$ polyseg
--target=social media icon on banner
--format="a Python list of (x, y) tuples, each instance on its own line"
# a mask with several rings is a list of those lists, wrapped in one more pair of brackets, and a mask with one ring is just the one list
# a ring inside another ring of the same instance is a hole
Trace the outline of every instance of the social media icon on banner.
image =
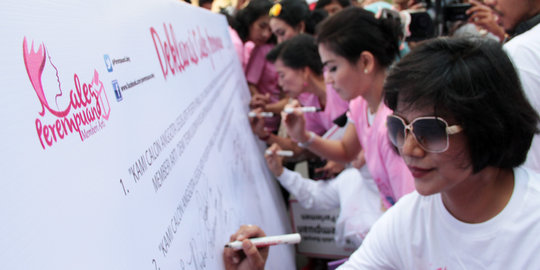
[(104, 59), (108, 72), (112, 72), (113, 71), (113, 67), (112, 62), (108, 54), (105, 54), (104, 57)]
[(121, 90), (117, 80), (113, 80), (112, 83), (115, 95), (118, 102), (119, 102), (123, 99), (122, 96)]

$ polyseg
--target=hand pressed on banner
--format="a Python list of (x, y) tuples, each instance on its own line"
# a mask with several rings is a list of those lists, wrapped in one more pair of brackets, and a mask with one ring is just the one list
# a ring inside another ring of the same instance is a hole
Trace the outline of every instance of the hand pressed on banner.
[(254, 225), (242, 225), (234, 234), (230, 236), (230, 241), (242, 241), (242, 250), (235, 251), (233, 248), (224, 248), (223, 255), (225, 270), (264, 270), (264, 266), (268, 257), (269, 247), (265, 247), (257, 248), (248, 238), (252, 238), (267, 236), (262, 229)]
[(274, 143), (266, 150), (265, 157), (268, 166), (270, 170), (275, 175), (273, 176), (279, 177), (283, 172), (283, 158), (279, 155), (276, 153), (281, 150), (281, 149), (278, 144)]
[[(283, 122), (286, 126), (287, 132), (292, 139), (298, 142), (304, 142), (308, 141), (309, 137), (305, 127), (306, 123), (303, 114), (302, 110), (295, 110), (291, 113), (282, 112), (282, 116)], [(301, 107), (300, 103), (295, 99), (285, 106), (285, 108), (297, 108)]]

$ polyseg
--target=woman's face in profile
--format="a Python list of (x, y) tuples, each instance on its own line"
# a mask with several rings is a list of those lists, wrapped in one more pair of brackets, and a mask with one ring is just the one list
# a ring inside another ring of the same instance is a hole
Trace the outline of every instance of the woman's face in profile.
[(303, 72), (300, 70), (291, 68), (285, 65), (281, 59), (277, 59), (274, 64), (276, 71), (278, 75), (278, 83), (285, 93), (287, 93), (290, 97), (295, 98), (299, 96), (305, 89), (304, 84)]
[[(468, 148), (464, 132), (460, 132), (452, 135), (448, 135), (448, 149), (441, 153), (432, 153), (425, 150), (421, 147), (410, 131), (408, 131), (402, 148), (399, 148), (399, 152), (414, 177), (416, 190), (422, 195), (430, 195), (442, 192), (448, 192), (464, 183), (472, 174), (472, 167)], [(393, 114), (402, 118), (407, 125), (419, 117), (434, 116), (434, 112), (433, 108), (410, 108), (400, 101)], [(451, 126), (457, 124), (452, 117), (441, 117)]]
[(288, 24), (283, 20), (275, 17), (270, 18), (270, 26), (272, 33), (276, 36), (278, 44), (289, 39), (299, 34), (300, 32)]
[(366, 75), (361, 67), (359, 61), (355, 64), (352, 63), (345, 58), (335, 53), (324, 44), (318, 44), (319, 52), (325, 71), (325, 80), (327, 84), (331, 84), (341, 98), (347, 101), (349, 101), (361, 95), (365, 94), (370, 90), (367, 76)]

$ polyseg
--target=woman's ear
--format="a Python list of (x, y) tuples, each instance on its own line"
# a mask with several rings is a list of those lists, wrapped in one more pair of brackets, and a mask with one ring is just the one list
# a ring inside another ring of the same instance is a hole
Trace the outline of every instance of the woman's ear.
[(363, 51), (360, 56), (357, 62), (357, 68), (360, 68), (364, 74), (368, 74), (372, 72), (374, 70), (375, 66), (375, 58), (373, 54), (371, 52), (367, 51)]
[(307, 66), (306, 66), (302, 68), (302, 74), (304, 81), (308, 81), (309, 79), (309, 77), (311, 73), (311, 69)]
[(305, 22), (303, 21), (301, 21), (295, 28), (298, 33), (301, 34), (305, 32)]

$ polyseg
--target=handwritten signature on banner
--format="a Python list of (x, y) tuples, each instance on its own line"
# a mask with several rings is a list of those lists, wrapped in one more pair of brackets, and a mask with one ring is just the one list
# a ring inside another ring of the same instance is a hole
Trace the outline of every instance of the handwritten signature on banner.
[(164, 22), (163, 29), (165, 37), (163, 41), (154, 27), (150, 27), (150, 31), (165, 81), (170, 72), (174, 76), (186, 70), (192, 64), (197, 66), (202, 59), (209, 58), (214, 69), (214, 64), (213, 60), (210, 56), (214, 53), (223, 49), (223, 42), (221, 38), (208, 35), (207, 29), (202, 35), (200, 28), (189, 30), (188, 35), (186, 39), (177, 41), (176, 34), (172, 25), (167, 26)]

